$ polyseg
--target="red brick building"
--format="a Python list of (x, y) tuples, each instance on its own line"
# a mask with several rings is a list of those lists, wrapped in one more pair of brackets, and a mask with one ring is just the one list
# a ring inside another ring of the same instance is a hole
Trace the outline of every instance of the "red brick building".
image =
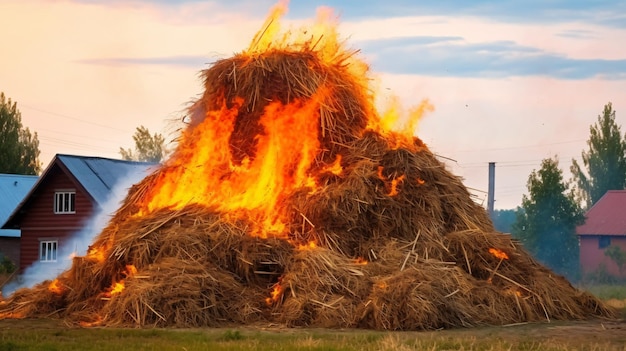
[[(13, 211), (2, 228), (7, 229), (21, 229), (21, 234), (19, 266), (22, 271), (36, 261), (53, 264), (60, 259), (59, 255), (65, 252), (72, 252), (74, 248), (64, 247), (73, 234), (85, 228), (90, 218), (107, 203), (113, 195), (113, 191), (123, 179), (141, 180), (156, 165), (148, 163), (127, 161), (95, 157), (64, 155), (56, 155), (27, 195)], [(127, 189), (121, 189), (124, 196)]]
[(605, 250), (612, 246), (616, 246), (626, 253), (626, 190), (610, 190), (587, 211), (585, 223), (577, 228), (576, 231), (580, 241), (580, 261), (583, 274), (594, 273), (601, 269), (612, 276), (626, 278), (626, 267), (620, 268), (615, 261), (605, 255)]

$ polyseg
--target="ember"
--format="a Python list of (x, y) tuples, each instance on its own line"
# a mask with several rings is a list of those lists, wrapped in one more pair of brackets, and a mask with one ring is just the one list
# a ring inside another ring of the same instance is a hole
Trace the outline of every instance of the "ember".
[(191, 327), (260, 323), (318, 327), (416, 330), (548, 320), (615, 316), (614, 312), (593, 296), (576, 290), (569, 282), (536, 262), (515, 240), (495, 230), (484, 209), (473, 201), (467, 189), (413, 132), (423, 113), (433, 109), (426, 99), (404, 115), (396, 101), (386, 114), (376, 111), (367, 65), (340, 43), (328, 11), (322, 11), (315, 25), (303, 31), (279, 32), (279, 17), (287, 9), (278, 5), (247, 49), (231, 58), (219, 60), (202, 72), (205, 93), (189, 108), (190, 123), (180, 137), (177, 149), (161, 168), (131, 188), (123, 204), (95, 240), (85, 257), (75, 257), (70, 269), (32, 289), (20, 289), (0, 304), (0, 318), (56, 316), (86, 326), (168, 326)]

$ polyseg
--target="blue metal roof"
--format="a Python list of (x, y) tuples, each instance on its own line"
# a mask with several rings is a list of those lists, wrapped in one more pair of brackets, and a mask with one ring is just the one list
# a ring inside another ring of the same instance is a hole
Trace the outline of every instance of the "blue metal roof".
[[(22, 201), (32, 188), (38, 179), (38, 176), (30, 175), (0, 174), (0, 228), (3, 225), (14, 210)], [(20, 237), (20, 230), (6, 229), (0, 229), (0, 237)]]
[(129, 161), (95, 157), (67, 155), (57, 155), (58, 160), (63, 164), (85, 189), (98, 205), (103, 206), (109, 198), (114, 187), (120, 180), (131, 178), (138, 181), (142, 179), (158, 166), (158, 163), (153, 163)]

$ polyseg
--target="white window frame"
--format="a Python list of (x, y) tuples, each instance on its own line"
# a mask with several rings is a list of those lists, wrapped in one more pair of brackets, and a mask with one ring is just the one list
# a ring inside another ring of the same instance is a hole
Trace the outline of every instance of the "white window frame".
[(53, 210), (55, 214), (75, 214), (76, 194), (76, 190), (58, 190), (54, 192)]
[(58, 239), (40, 239), (39, 244), (39, 261), (48, 263), (49, 262), (57, 262), (58, 254), (59, 250), (58, 249)]

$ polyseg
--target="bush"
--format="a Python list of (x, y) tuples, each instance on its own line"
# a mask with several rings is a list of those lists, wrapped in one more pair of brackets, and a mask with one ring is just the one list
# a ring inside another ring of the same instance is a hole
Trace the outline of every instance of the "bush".
[(17, 267), (9, 258), (4, 255), (0, 253), (0, 274), (14, 273), (17, 268)]

